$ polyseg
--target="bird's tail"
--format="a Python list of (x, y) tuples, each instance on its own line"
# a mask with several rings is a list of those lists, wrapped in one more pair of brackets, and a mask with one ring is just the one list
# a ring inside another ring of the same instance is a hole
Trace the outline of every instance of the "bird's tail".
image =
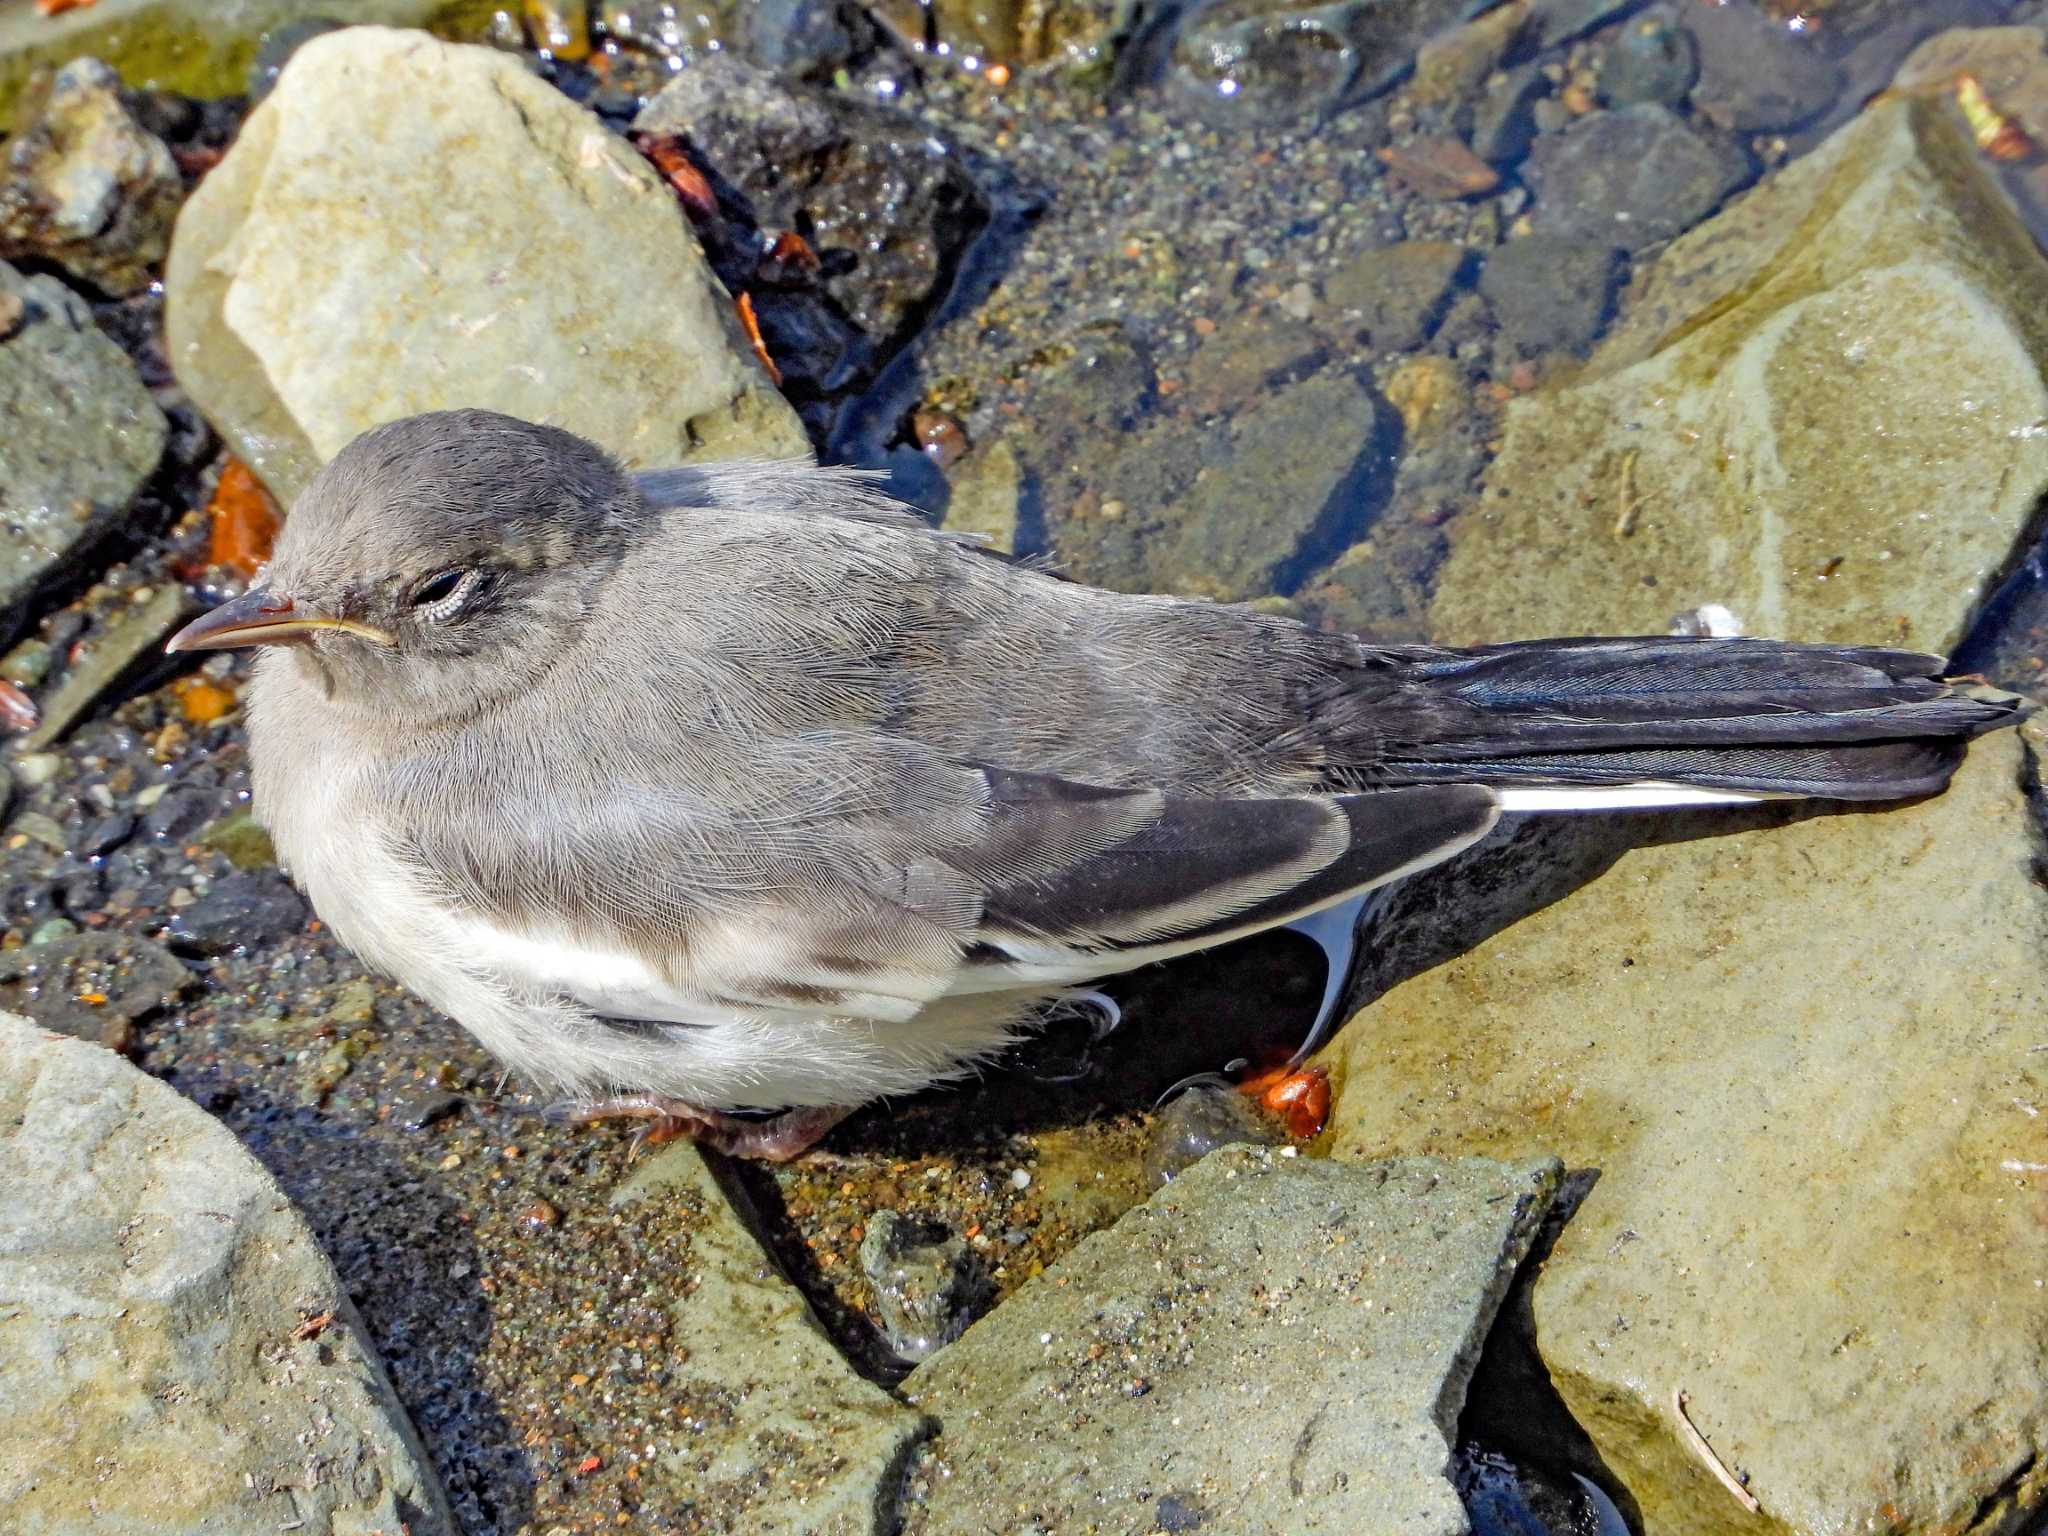
[(1645, 637), (1537, 641), (1460, 650), (1420, 647), (1377, 648), (1313, 710), (1318, 730), (1341, 775), (1381, 784), (1476, 782), (1497, 786), (1507, 809), (1588, 808), (1795, 796), (1856, 800), (1904, 799), (1941, 790), (1957, 767), (1968, 739), (2023, 718), (2024, 702), (1944, 680), (1942, 658), (1906, 651), (1698, 637)]

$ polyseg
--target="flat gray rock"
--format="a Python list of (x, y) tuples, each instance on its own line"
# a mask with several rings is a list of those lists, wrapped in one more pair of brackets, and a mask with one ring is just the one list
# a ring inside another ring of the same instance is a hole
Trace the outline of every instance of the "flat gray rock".
[(166, 339), (179, 381), (241, 457), (288, 506), (316, 468), (363, 429), (419, 411), (482, 406), (575, 431), (637, 466), (668, 466), (701, 456), (797, 457), (809, 453), (801, 426), (750, 350), (731, 299), (709, 270), (673, 193), (626, 141), (508, 54), (386, 27), (349, 27), (306, 42), (180, 213), (166, 270)]
[(168, 1536), (172, 1533), (329, 1536), (454, 1536), (442, 1495), (336, 1274), (276, 1184), (225, 1128), (173, 1091), (101, 1047), (49, 1035), (26, 1019), (0, 1013), (0, 1503), (8, 1536)]
[(56, 578), (117, 523), (161, 457), (167, 433), (166, 421), (124, 352), (96, 328), (87, 305), (53, 277), (28, 277), (0, 261), (0, 632), (15, 628), (19, 613), (40, 586)]
[(1290, 1157), (1274, 1149), (1231, 1145), (1210, 1155), (1106, 1231), (1090, 1237), (905, 1380), (905, 1397), (940, 1421), (940, 1433), (915, 1466), (904, 1509), (909, 1536), (1193, 1530), (1377, 1536), (1463, 1536), (1465, 1511), (1446, 1477), (1451, 1435), (1484, 1334), (1557, 1186), (1556, 1163), (1406, 1158), (1363, 1167)]
[(855, 1373), (820, 1328), (800, 1292), (786, 1280), (735, 1211), (694, 1145), (680, 1142), (643, 1165), (613, 1196), (613, 1207), (663, 1201), (663, 1253), (679, 1279), (671, 1304), (675, 1337), (690, 1340), (688, 1361), (674, 1368), (668, 1390), (676, 1402), (700, 1405), (677, 1430), (650, 1443), (648, 1494), (652, 1507), (668, 1505), (691, 1512), (693, 1531), (750, 1536), (880, 1536), (895, 1529), (890, 1519), (904, 1458), (928, 1429), (925, 1420)]

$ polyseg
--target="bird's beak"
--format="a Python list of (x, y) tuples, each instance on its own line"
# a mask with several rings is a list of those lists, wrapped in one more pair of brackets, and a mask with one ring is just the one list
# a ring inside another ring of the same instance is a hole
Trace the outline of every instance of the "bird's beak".
[(383, 629), (305, 608), (289, 597), (259, 587), (214, 609), (189, 623), (166, 643), (165, 651), (173, 653), (276, 643), (302, 638), (321, 631), (343, 631), (386, 647), (395, 644), (395, 637)]

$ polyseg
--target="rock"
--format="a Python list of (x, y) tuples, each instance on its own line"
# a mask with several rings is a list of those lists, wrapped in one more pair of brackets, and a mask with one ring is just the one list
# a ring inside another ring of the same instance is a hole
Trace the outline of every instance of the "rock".
[(130, 1048), (134, 1023), (173, 1001), (194, 979), (181, 962), (159, 945), (122, 933), (74, 933), (18, 949), (0, 950), (0, 1009), (25, 1013), (42, 1028), (122, 1051)]
[(1672, 108), (1682, 106), (1699, 75), (1698, 50), (1691, 33), (1664, 14), (1650, 14), (1630, 21), (1607, 46), (1599, 58), (1598, 77), (1601, 96), (1610, 107), (1650, 103)]
[(904, 1381), (904, 1396), (940, 1422), (940, 1434), (914, 1462), (904, 1511), (906, 1536), (987, 1531), (992, 1510), (1016, 1531), (1197, 1529), (1451, 1536), (1468, 1528), (1447, 1476), (1452, 1431), (1482, 1337), (1556, 1187), (1556, 1164), (1409, 1159), (1358, 1169), (1241, 1145), (1218, 1150), (1105, 1231), (1088, 1238)]
[(838, 0), (703, 0), (687, 6), (632, 0), (611, 0), (594, 8), (609, 37), (664, 59), (673, 68), (692, 67), (724, 55), (736, 55), (777, 72), (823, 80), (857, 56), (863, 38), (872, 34), (874, 26)]
[(889, 1345), (904, 1361), (919, 1362), (959, 1335), (977, 1310), (979, 1285), (972, 1252), (957, 1234), (934, 1232), (885, 1208), (869, 1215), (858, 1255)]
[(1575, 39), (1605, 24), (1619, 14), (1632, 8), (1640, 0), (1533, 0), (1525, 30), (1529, 46), (1540, 51)]
[(441, 1492), (342, 1284), (280, 1189), (226, 1129), (178, 1094), (106, 1051), (49, 1036), (25, 1019), (0, 1016), (0, 1310), (8, 1319), (0, 1350), (0, 1491), (13, 1529), (25, 1532), (266, 1531), (454, 1536)]
[(1331, 274), (1324, 283), (1324, 303), (1344, 317), (1361, 322), (1368, 342), (1380, 354), (1414, 350), (1431, 336), (1472, 257), (1464, 246), (1442, 241), (1406, 241), (1361, 255)]
[(565, 426), (637, 465), (665, 465), (700, 456), (800, 454), (807, 447), (796, 419), (755, 362), (728, 297), (709, 273), (668, 188), (630, 147), (509, 55), (382, 28), (353, 27), (306, 42), (180, 214), (166, 276), (166, 340), (180, 381), (241, 457), (286, 506), (318, 465), (366, 427), (419, 411), (471, 405)]
[[(1232, 416), (1250, 408), (1276, 388), (1297, 382), (1326, 361), (1330, 343), (1322, 315), (1309, 324), (1277, 311), (1248, 310), (1226, 317), (1198, 346), (1186, 364), (1183, 393), (1189, 409), (1202, 414)], [(1356, 284), (1361, 291), (1353, 295), (1361, 306), (1373, 306), (1375, 297), (1383, 297), (1387, 308), (1400, 311), (1399, 319), (1381, 316), (1382, 327), (1411, 324), (1418, 329), (1435, 318), (1434, 309), (1410, 314), (1392, 276), (1377, 292), (1368, 281)], [(1337, 323), (1355, 330), (1364, 316), (1347, 311)], [(1430, 302), (1416, 295), (1411, 297), (1418, 307)]]
[(1600, 333), (1610, 313), (1621, 273), (1621, 252), (1568, 236), (1532, 235), (1503, 245), (1489, 255), (1477, 286), (1491, 307), (1504, 339), (1524, 356), (1586, 346)]
[(103, 628), (78, 645), (69, 667), (55, 687), (40, 701), (41, 723), (22, 739), (22, 748), (32, 753), (60, 739), (109, 690), (146, 657), (156, 657), (158, 646), (194, 606), (182, 586), (174, 583), (136, 593), (142, 600), (117, 611)]
[(1752, 177), (1748, 156), (1738, 145), (1695, 129), (1663, 107), (1646, 104), (1582, 116), (1561, 133), (1542, 136), (1535, 143), (1524, 172), (1537, 197), (1532, 223), (1537, 232), (1564, 235), (1632, 251), (1679, 234), (1713, 211), (1731, 193)]
[(1782, 132), (1806, 123), (1832, 105), (1844, 86), (1843, 76), (1816, 39), (1790, 29), (1751, 0), (1730, 0), (1724, 4), (1688, 6), (1685, 25), (1698, 46), (1699, 76), (1691, 97), (1696, 108), (1721, 126), (1740, 133)]
[(1053, 516), (1054, 546), (1079, 578), (1128, 590), (1163, 591), (1227, 601), (1249, 600), (1281, 589), (1347, 528), (1363, 521), (1385, 495), (1395, 440), (1391, 412), (1348, 372), (1330, 369), (1274, 391), (1232, 422), (1222, 435), (1173, 419), (1101, 452), (1089, 467), (1086, 492)]
[(88, 306), (52, 277), (26, 277), (0, 261), (0, 302), (10, 298), (22, 306), (18, 324), (0, 340), (0, 510), (10, 534), (0, 545), (0, 634), (18, 629), (31, 600), (44, 586), (69, 574), (94, 543), (115, 527), (161, 458), (167, 435), (167, 423), (125, 354), (95, 327)]
[(1315, 112), (1366, 99), (1389, 88), (1408, 70), (1420, 45), (1432, 36), (1465, 21), (1487, 7), (1488, 0), (1221, 0), (1182, 25), (1172, 51), (1173, 72), (1185, 87), (1259, 111)]
[(276, 870), (237, 871), (214, 882), (206, 893), (174, 915), (165, 937), (177, 949), (208, 956), (235, 949), (265, 945), (302, 930), (309, 916), (304, 899)]
[(1894, 643), (1947, 652), (1974, 602), (2000, 575), (2048, 486), (2048, 397), (2040, 376), (2048, 345), (2039, 305), (2048, 266), (1986, 177), (1966, 136), (1931, 102), (1878, 104), (1765, 187), (1666, 252), (1581, 382), (1512, 402), (1481, 505), (1456, 524), (1431, 619), (1437, 638), (1451, 644), (1560, 633), (1663, 633), (1676, 612), (1710, 602), (1730, 607), (1753, 632), (1791, 639)]
[[(635, 134), (679, 138), (720, 186), (722, 219), (705, 231), (712, 263), (730, 289), (751, 291), (768, 350), (779, 362), (790, 397), (801, 405), (857, 391), (894, 354), (949, 286), (961, 255), (988, 220), (988, 205), (960, 159), (927, 125), (903, 113), (781, 79), (728, 54), (717, 54), (681, 73), (634, 119)], [(814, 260), (761, 281), (763, 251), (779, 234), (802, 230)], [(806, 299), (815, 294), (825, 300), (825, 314)]]
[(277, 863), (275, 848), (269, 834), (249, 811), (238, 811), (208, 826), (198, 839), (201, 845), (221, 854), (237, 869), (250, 870), (275, 867)]
[(1999, 111), (2013, 118), (2037, 144), (2048, 138), (2048, 41), (2036, 26), (1954, 28), (1922, 41), (1899, 65), (1893, 83), (1897, 89), (1913, 92), (1950, 91), (1958, 75), (1972, 74)]
[(787, 1283), (737, 1216), (695, 1147), (680, 1142), (645, 1163), (612, 1196), (614, 1209), (657, 1199), (681, 1207), (688, 1234), (686, 1248), (668, 1257), (692, 1282), (671, 1292), (674, 1336), (689, 1342), (687, 1361), (671, 1367), (667, 1391), (676, 1401), (705, 1403), (706, 1413), (679, 1418), (673, 1430), (649, 1429), (645, 1499), (656, 1509), (664, 1497), (716, 1515), (710, 1530), (778, 1536), (865, 1536), (881, 1528), (881, 1513), (893, 1499), (900, 1466), (912, 1443), (926, 1432), (924, 1419), (854, 1373), (821, 1331), (799, 1292)]
[(1485, 195), (1499, 184), (1499, 174), (1455, 137), (1429, 137), (1379, 149), (1376, 154), (1396, 182), (1423, 197), (1439, 201), (1450, 201)]
[(121, 99), (118, 76), (103, 62), (78, 58), (45, 80), (23, 104), (21, 128), (7, 141), (6, 178), (0, 182), (0, 258), (49, 260), (110, 295), (125, 296), (146, 287), (164, 254), (184, 186), (166, 144), (138, 124)]
[(1437, 105), (1456, 103), (1475, 93), (1514, 47), (1528, 21), (1531, 0), (1507, 0), (1465, 24), (1426, 42), (1418, 49), (1409, 94), (1419, 103)]
[(402, 26), (429, 26), (449, 38), (480, 41), (488, 34), (494, 6), (458, 0), (186, 0), (98, 0), (45, 17), (36, 6), (0, 7), (0, 122), (10, 119), (17, 99), (38, 67), (57, 67), (84, 54), (107, 61), (132, 86), (162, 89), (196, 97), (227, 97), (243, 90), (262, 39), (273, 30), (305, 17), (342, 15), (347, 21)]
[(1006, 443), (999, 441), (972, 450), (954, 469), (949, 479), (950, 492), (942, 525), (947, 532), (980, 536), (989, 548), (1003, 554), (1014, 554), (1017, 549), (1021, 472), (1014, 453)]
[(1510, 69), (1490, 88), (1475, 107), (1471, 140), (1473, 151), (1492, 165), (1505, 166), (1516, 164), (1526, 155), (1536, 136), (1535, 105), (1547, 99), (1551, 83), (1539, 65), (1533, 62)]
[[(1347, 1024), (1325, 1056), (1340, 1076), (1332, 1156), (1525, 1155), (1540, 1148), (1599, 1175), (1535, 1279), (1534, 1338), (1556, 1389), (1641, 1509), (1643, 1529), (1699, 1533), (2018, 1530), (2037, 1520), (2048, 1483), (2048, 1320), (2038, 1288), (2048, 1257), (2037, 1192), (2048, 1160), (2048, 1063), (2038, 1050), (2048, 999), (2048, 901), (2035, 876), (2042, 838), (2023, 787), (2022, 741), (2011, 731), (1981, 739), (1946, 795), (1868, 814), (1785, 809), (1540, 822), (1400, 891), (1375, 935), (1372, 990), (1395, 983)], [(1686, 1444), (1670, 1398), (1686, 1391), (1690, 1420), (1763, 1507), (1748, 1517)]]
[(1052, 62), (1068, 68), (1087, 68), (1109, 60), (1132, 9), (1128, 0), (874, 0), (870, 7), (883, 23), (915, 52), (937, 51), (953, 59), (1022, 66)]

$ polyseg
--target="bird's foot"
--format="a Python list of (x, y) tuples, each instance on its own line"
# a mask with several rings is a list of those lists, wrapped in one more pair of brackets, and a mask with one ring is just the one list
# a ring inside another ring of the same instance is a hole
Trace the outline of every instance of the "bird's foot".
[(635, 1152), (640, 1146), (687, 1138), (726, 1155), (772, 1162), (787, 1162), (804, 1154), (852, 1111), (852, 1106), (821, 1106), (792, 1109), (764, 1119), (747, 1119), (661, 1095), (644, 1093), (621, 1095), (576, 1106), (569, 1118), (577, 1125), (612, 1118), (642, 1118), (650, 1122), (635, 1139)]

